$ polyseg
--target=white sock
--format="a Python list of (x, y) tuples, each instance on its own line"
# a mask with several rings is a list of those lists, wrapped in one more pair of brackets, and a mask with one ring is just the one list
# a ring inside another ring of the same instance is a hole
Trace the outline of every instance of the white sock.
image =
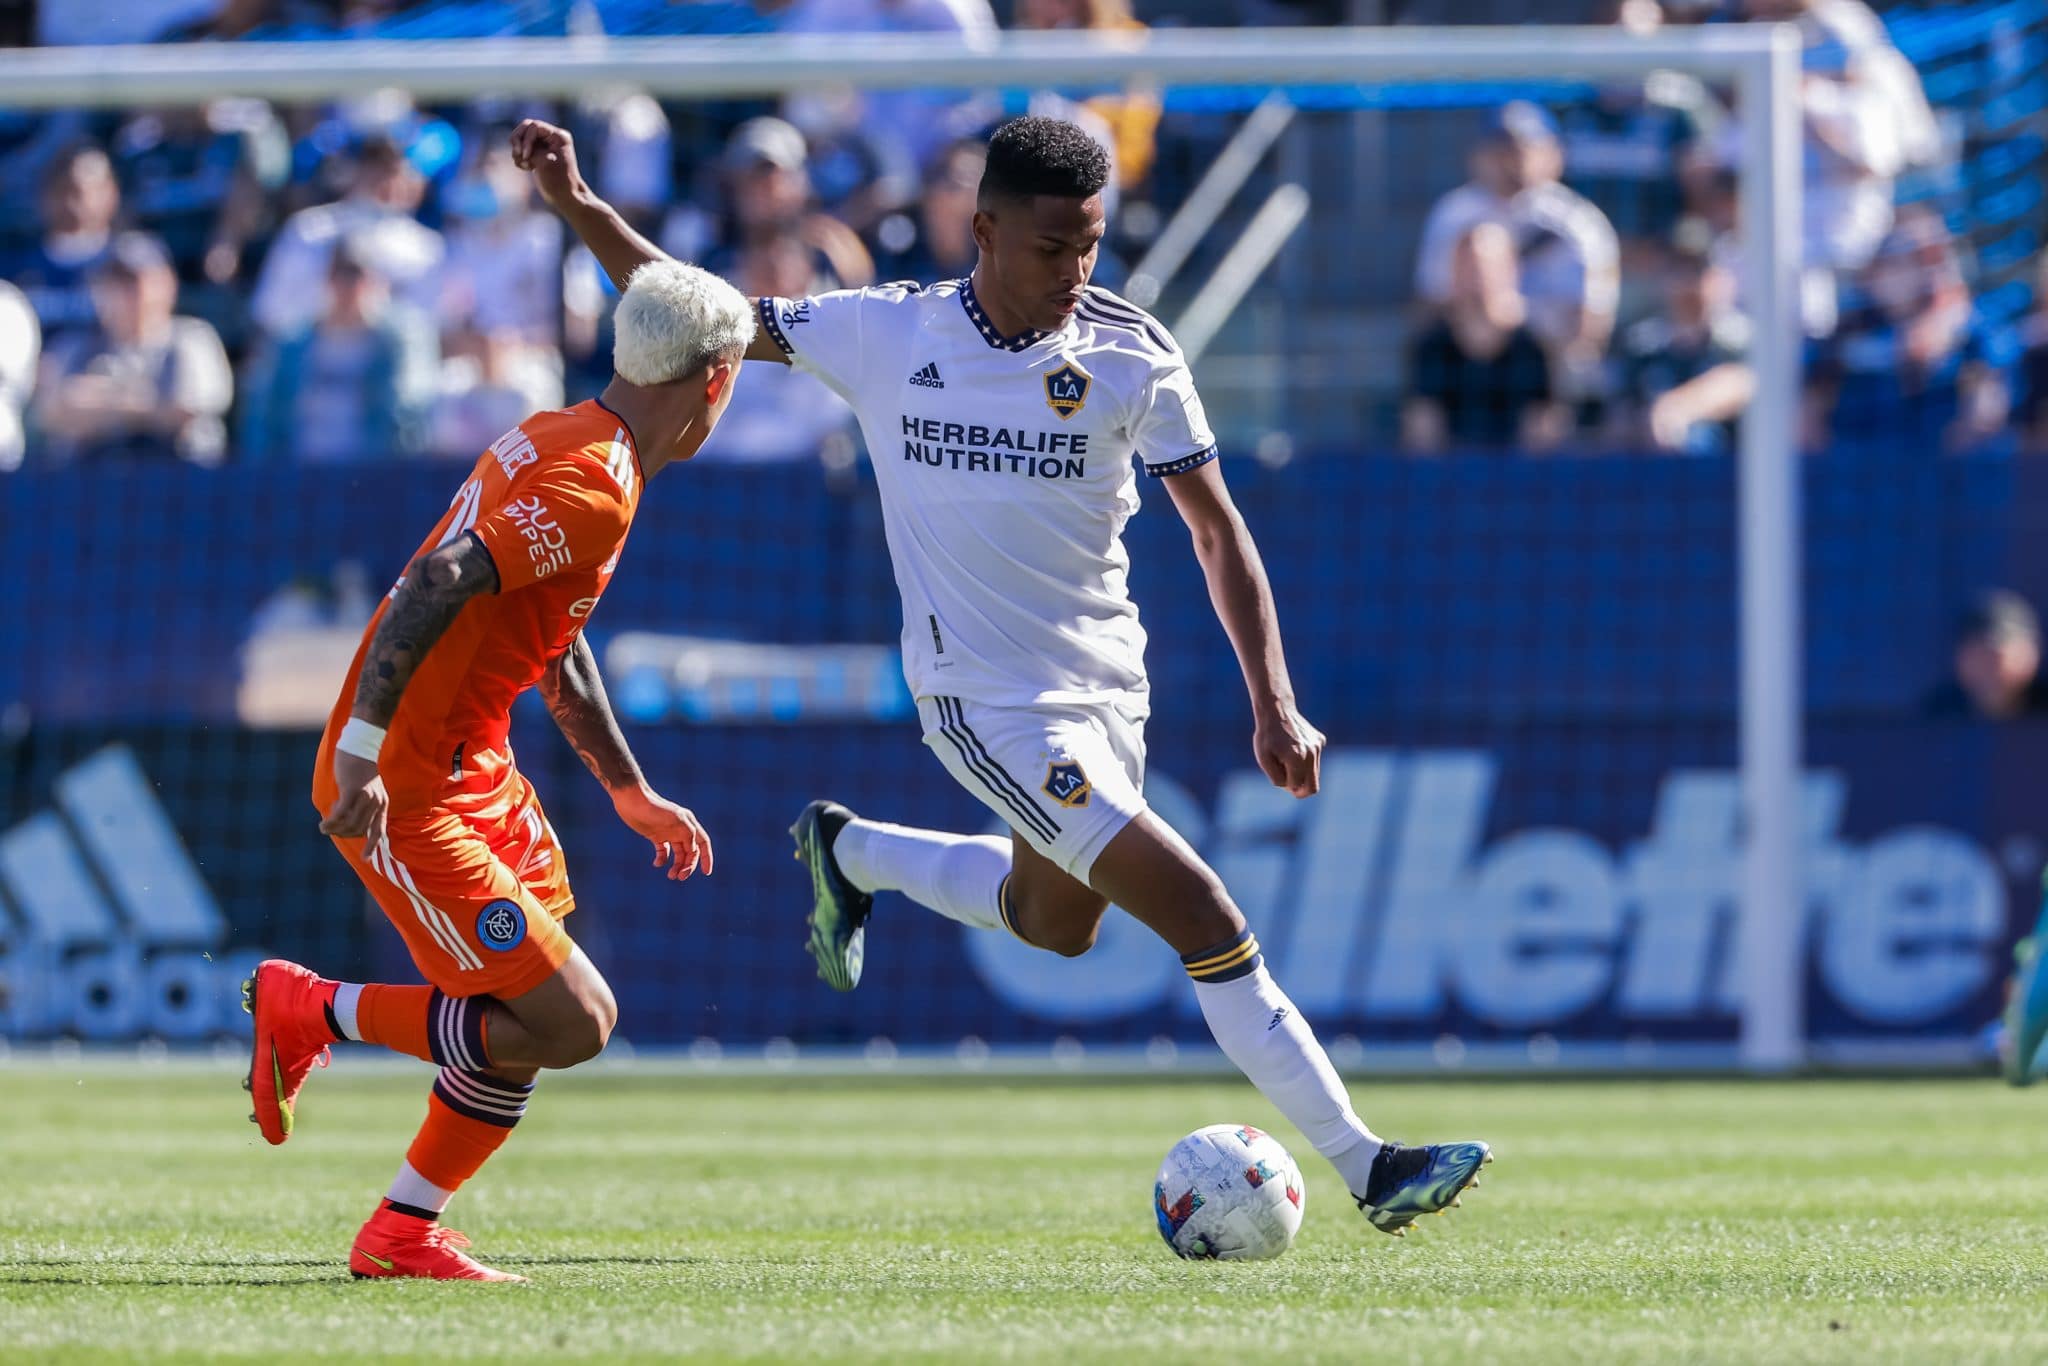
[[(1231, 943), (1185, 957), (1202, 1014), (1223, 1052), (1340, 1173), (1352, 1194), (1363, 1195), (1382, 1142), (1354, 1113), (1340, 1078), (1305, 1020), (1264, 968), (1255, 938), (1248, 929)], [(1204, 967), (1223, 980), (1199, 976)]]
[(343, 1037), (350, 1040), (361, 1041), (362, 1037), (357, 1020), (358, 1005), (363, 986), (357, 983), (338, 983), (332, 1004), (333, 1014)]
[(1000, 890), (1011, 869), (1010, 842), (995, 836), (964, 836), (856, 819), (842, 827), (831, 848), (841, 872), (862, 891), (899, 890), (914, 901), (963, 924), (986, 929), (1001, 928)]
[(403, 1162), (387, 1193), (387, 1199), (395, 1203), (433, 1211), (438, 1214), (444, 1210), (452, 1198), (453, 1192), (439, 1187), (428, 1181), (407, 1162)]

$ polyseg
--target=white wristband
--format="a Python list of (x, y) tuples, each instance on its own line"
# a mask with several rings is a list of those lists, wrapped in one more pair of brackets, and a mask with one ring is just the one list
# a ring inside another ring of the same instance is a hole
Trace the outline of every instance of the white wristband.
[(336, 743), (337, 751), (375, 762), (378, 758), (386, 733), (385, 729), (373, 725), (359, 718), (350, 717)]

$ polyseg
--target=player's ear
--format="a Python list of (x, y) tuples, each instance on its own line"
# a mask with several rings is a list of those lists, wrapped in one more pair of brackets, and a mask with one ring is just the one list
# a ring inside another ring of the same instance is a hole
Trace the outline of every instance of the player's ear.
[(737, 368), (732, 361), (720, 357), (708, 366), (705, 394), (707, 407), (716, 407), (724, 393), (736, 377)]
[(989, 208), (977, 207), (972, 220), (972, 233), (974, 241), (981, 252), (987, 253), (992, 250), (996, 226), (995, 214)]

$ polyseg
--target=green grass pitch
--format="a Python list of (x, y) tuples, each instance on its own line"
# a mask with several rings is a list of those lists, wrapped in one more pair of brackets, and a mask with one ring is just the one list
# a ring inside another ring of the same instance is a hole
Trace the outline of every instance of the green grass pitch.
[[(290, 1145), (265, 1149), (229, 1071), (95, 1065), (0, 1069), (0, 1361), (240, 1356), (276, 1361), (371, 1356), (790, 1361), (1299, 1362), (1961, 1362), (2048, 1360), (2048, 1098), (1982, 1081), (1734, 1082), (1360, 1081), (1353, 1090), (1370, 1120), (1395, 1137), (1486, 1137), (1499, 1158), (1461, 1209), (1397, 1241), (1368, 1229), (1314, 1154), (1248, 1086), (1215, 1082), (731, 1079), (625, 1068), (545, 1079), (524, 1127), (453, 1211), (486, 1259), (534, 1278), (528, 1287), (351, 1282), (341, 1259), (422, 1111), (428, 1074), (345, 1065), (312, 1077)], [(1154, 1164), (1181, 1132), (1222, 1119), (1267, 1125), (1298, 1154), (1307, 1180), (1307, 1219), (1295, 1251), (1273, 1264), (1182, 1264), (1159, 1242), (1148, 1206)]]

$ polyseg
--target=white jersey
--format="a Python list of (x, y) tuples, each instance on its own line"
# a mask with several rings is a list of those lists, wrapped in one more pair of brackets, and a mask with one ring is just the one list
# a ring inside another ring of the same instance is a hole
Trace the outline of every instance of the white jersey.
[(1182, 474), (1216, 457), (1215, 443), (1182, 353), (1159, 323), (1109, 291), (1094, 287), (1060, 330), (1003, 337), (990, 324), (967, 280), (925, 287), (901, 284), (758, 302), (764, 329), (797, 364), (847, 399), (862, 426), (883, 504), (885, 529), (904, 609), (902, 644), (906, 680), (914, 696), (963, 698), (993, 706), (1092, 702), (1145, 691), (1144, 633), (1127, 589), (1128, 558), (1120, 533), (1139, 503), (1134, 453), (1152, 475)]

